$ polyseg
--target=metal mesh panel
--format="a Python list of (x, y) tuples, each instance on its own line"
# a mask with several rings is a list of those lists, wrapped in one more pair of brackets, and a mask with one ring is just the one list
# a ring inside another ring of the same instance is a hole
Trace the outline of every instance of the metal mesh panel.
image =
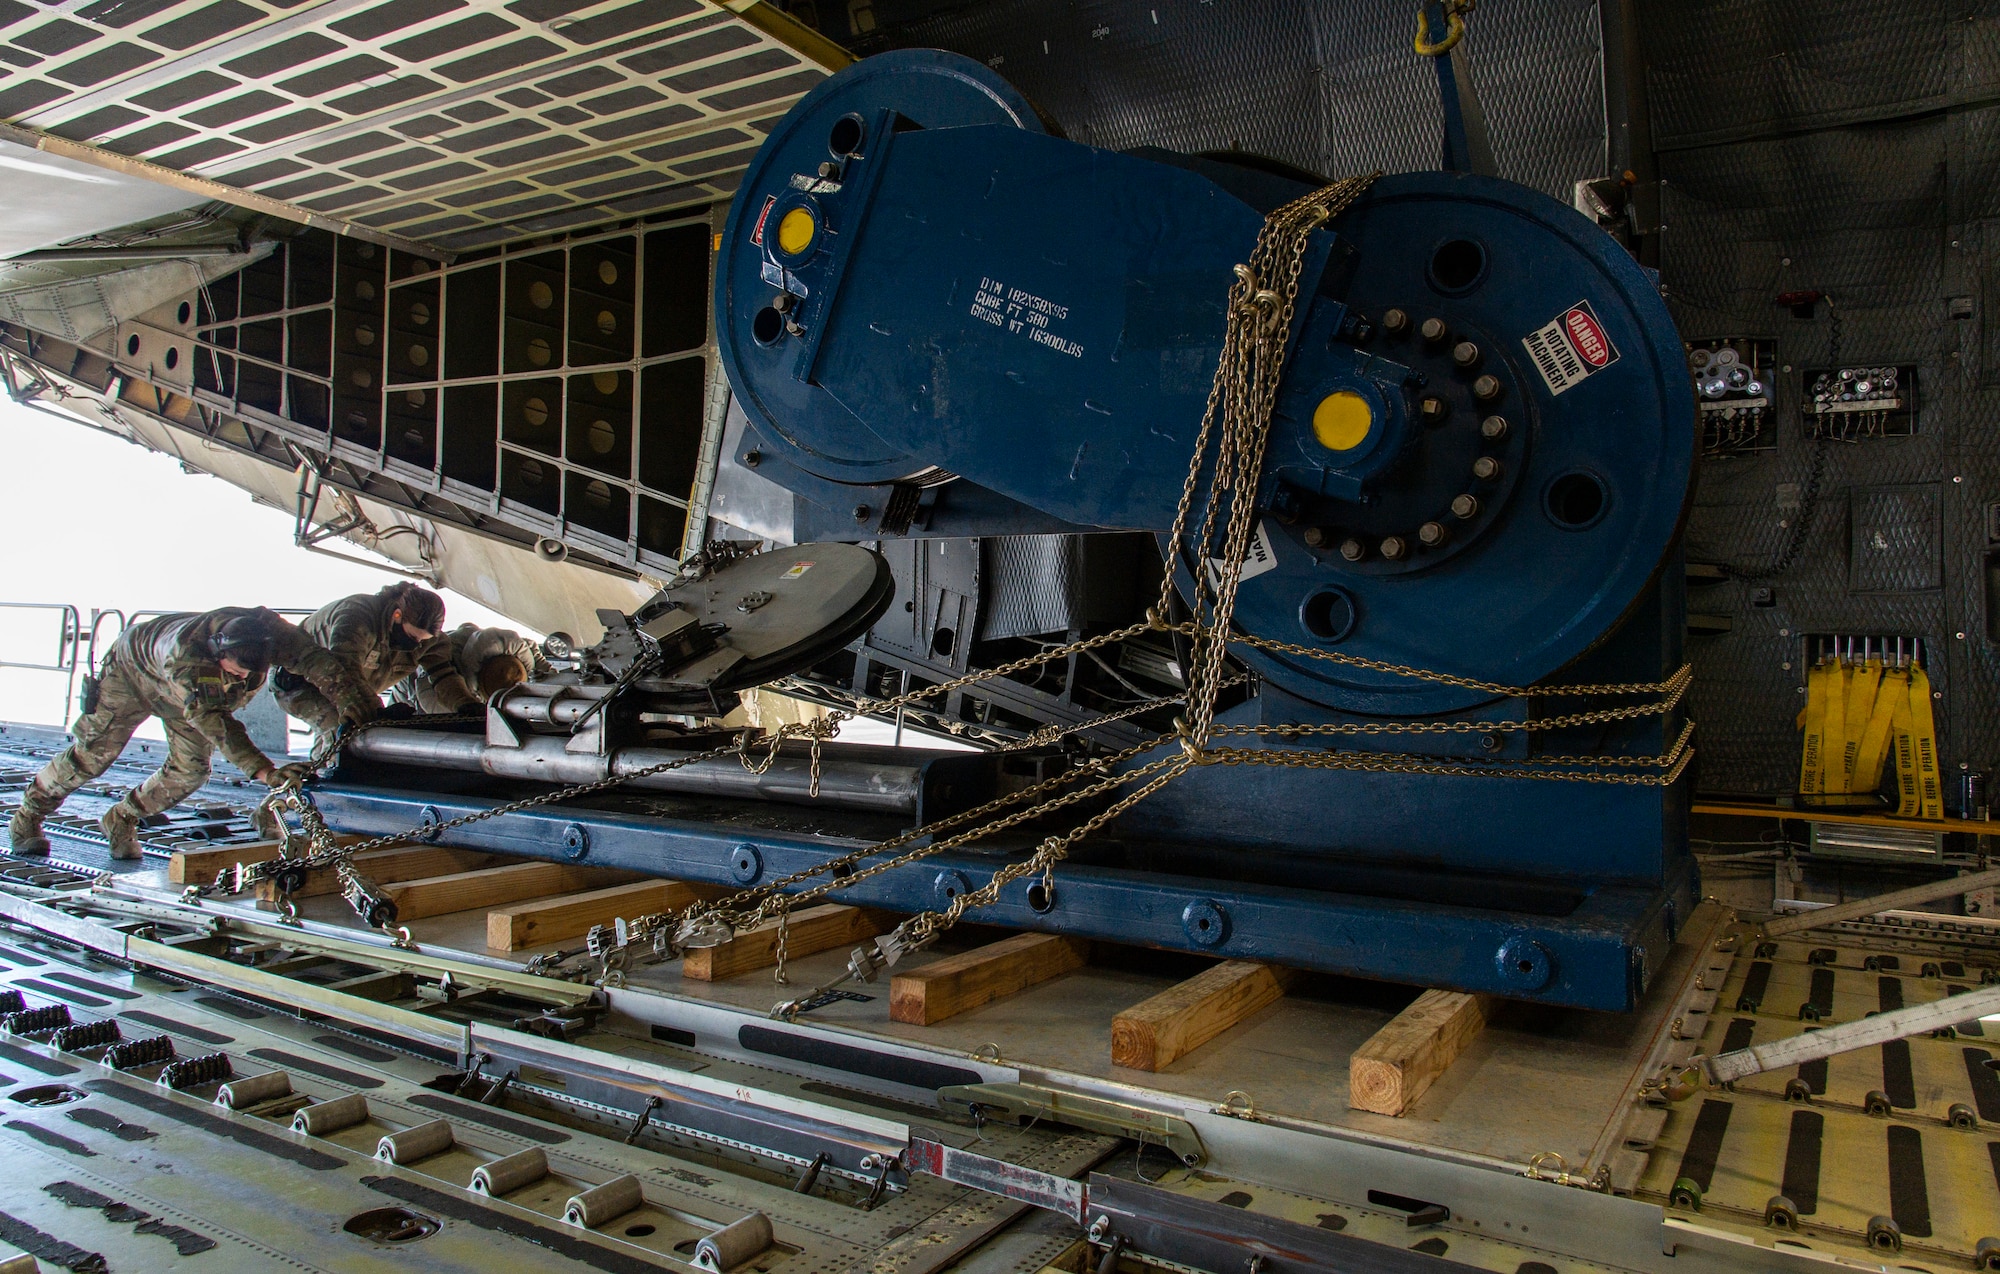
[(698, 0), (386, 0), (331, 0), (289, 13), (284, 5), (181, 0), (166, 4), (92, 4), (66, 15), (9, 5), (0, 14), (0, 56), (14, 68), (0, 84), (0, 116), (454, 250), (711, 202), (730, 191), (769, 123), (825, 73), (766, 33)]
[(1072, 536), (1054, 535), (990, 536), (980, 542), (983, 559), (982, 583), (986, 591), (981, 611), (980, 640), (990, 640), (1067, 632), (1081, 627), (1082, 604), (1081, 541)]
[[(2000, 498), (2000, 396), (1985, 386), (1981, 339), (1998, 242), (1976, 223), (2000, 206), (2000, 131), (1989, 109), (1940, 113), (1938, 106), (1984, 93), (2000, 71), (1994, 21), (1929, 3), (1653, 3), (1640, 12), (1663, 190), (1662, 277), (1685, 339), (1752, 334), (1777, 340), (1776, 451), (1705, 461), (1688, 530), (1688, 559), (1758, 571), (1774, 564), (1810, 505), (1811, 524), (1791, 568), (1770, 579), (1691, 583), (1690, 609), (1730, 618), (1729, 631), (1689, 640), (1697, 676), (1689, 711), (1701, 725), (1703, 789), (1742, 792), (1790, 791), (1797, 782), (1806, 633), (1895, 634), (1925, 639), (1947, 774), (2000, 762), (2000, 627), (1988, 610), (1987, 504)], [(1916, 366), (1917, 430), (1908, 438), (1815, 444), (1806, 437), (1799, 403), (1807, 375), (1833, 364)], [(1828, 292), (1839, 312), (1838, 356), (1825, 306), (1805, 320), (1774, 301), (1781, 292)], [(1808, 498), (1816, 449), (1824, 454), (1816, 501)]]
[(1767, 133), (1846, 122), (1884, 112), (1902, 113), (1919, 104), (1941, 104), (1949, 89), (1948, 49), (1960, 6), (1940, 0), (1699, 0), (1693, 3), (1654, 3), (1644, 6), (1647, 76), (1655, 139), (1662, 148), (1705, 143), (1748, 133)]
[(1935, 484), (1924, 486), (1856, 489), (1851, 493), (1849, 585), (1853, 592), (1917, 592), (1937, 589), (1941, 584), (1940, 564), (1941, 496)]
[[(1163, 4), (1153, 0), (1086, 0), (1056, 6), (1037, 0), (1004, 0), (955, 10), (882, 33), (886, 45), (943, 47), (984, 61), (1012, 80), (1075, 140), (1115, 150), (1150, 144), (1189, 152), (1241, 146), (1326, 175), (1436, 168), (1442, 124), (1434, 69), (1411, 51), (1412, 11), (1333, 0), (1254, 0), (1226, 5)], [(1605, 118), (1596, 6), (1588, 0), (1518, 0), (1477, 13), (1469, 46), (1501, 173), (1568, 201), (1573, 180), (1603, 173)]]

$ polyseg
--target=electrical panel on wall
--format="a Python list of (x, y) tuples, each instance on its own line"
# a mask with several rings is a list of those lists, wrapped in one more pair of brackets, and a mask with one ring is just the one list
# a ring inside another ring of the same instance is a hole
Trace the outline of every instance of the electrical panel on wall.
[(1852, 442), (1870, 439), (1912, 436), (1916, 430), (1916, 368), (1911, 365), (1880, 365), (1876, 366), (1806, 369), (1803, 380), (1805, 391), (1802, 402), (1806, 431), (1810, 437)]
[(1697, 396), (1704, 456), (1723, 456), (1775, 449), (1774, 406), (1775, 341), (1768, 338), (1731, 337), (1702, 340), (1687, 343), (1689, 367)]

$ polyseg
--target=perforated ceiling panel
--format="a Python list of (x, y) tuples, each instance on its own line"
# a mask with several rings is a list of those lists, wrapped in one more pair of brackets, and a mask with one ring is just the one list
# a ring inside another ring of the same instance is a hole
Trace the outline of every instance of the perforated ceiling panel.
[(756, 26), (704, 0), (326, 0), (317, 4), (268, 0), (90, 0), (43, 6), (0, 0), (0, 117), (455, 250), (708, 203), (731, 190), (769, 124), (827, 71)]

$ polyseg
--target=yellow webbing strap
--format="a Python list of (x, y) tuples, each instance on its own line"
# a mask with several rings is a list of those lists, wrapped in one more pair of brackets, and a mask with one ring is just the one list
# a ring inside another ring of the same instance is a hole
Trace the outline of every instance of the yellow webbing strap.
[(1837, 658), (1825, 666), (1826, 676), (1820, 753), (1821, 767), (1821, 791), (1827, 793), (1844, 793), (1848, 791), (1848, 773), (1844, 767), (1846, 728), (1846, 706), (1849, 684), (1849, 668), (1844, 662)]
[(1912, 665), (1909, 696), (1908, 696), (1919, 808), (1916, 817), (1933, 820), (1942, 818), (1942, 784), (1938, 761), (1932, 692), (1928, 676), (1920, 665)]
[(1799, 786), (1800, 794), (1812, 794), (1824, 791), (1825, 721), (1830, 686), (1835, 675), (1831, 665), (1822, 663), (1809, 668), (1807, 676), (1807, 702), (1803, 721), (1804, 737)]
[(1844, 712), (1841, 759), (1842, 790), (1850, 792), (1866, 792), (1874, 790), (1871, 785), (1862, 785), (1859, 766), (1863, 740), (1870, 722), (1881, 679), (1880, 660), (1871, 658), (1862, 663), (1850, 666)]
[(1895, 697), (1892, 707), (1891, 730), (1896, 767), (1899, 802), (1898, 814), (1905, 817), (1916, 817), (1921, 805), (1918, 793), (1916, 755), (1912, 732), (1911, 695), (1906, 684), (1904, 693)]
[(1906, 672), (1895, 669), (1883, 669), (1880, 659), (1869, 661), (1877, 686), (1874, 694), (1872, 708), (1867, 717), (1856, 757), (1852, 791), (1873, 792), (1879, 789), (1887, 753), (1894, 706), (1897, 702), (1907, 703), (1908, 679)]

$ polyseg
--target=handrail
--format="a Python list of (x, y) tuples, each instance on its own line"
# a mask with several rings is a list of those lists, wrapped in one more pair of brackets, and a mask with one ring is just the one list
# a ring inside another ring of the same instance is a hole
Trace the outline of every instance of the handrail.
[(15, 610), (51, 610), (62, 612), (63, 626), (59, 635), (56, 662), (49, 664), (23, 662), (0, 659), (0, 666), (42, 671), (74, 672), (82, 624), (80, 612), (76, 606), (64, 603), (0, 602), (0, 609)]
[(71, 702), (74, 696), (78, 655), (82, 642), (82, 615), (76, 606), (65, 603), (0, 602), (0, 610), (46, 610), (59, 612), (62, 626), (58, 635), (58, 648), (54, 663), (36, 663), (0, 659), (0, 668), (66, 673), (62, 720), (67, 721)]
[[(98, 676), (99, 666), (98, 655), (100, 628), (105, 619), (115, 616), (118, 621), (118, 632), (122, 633), (130, 623), (123, 611), (116, 608), (104, 609), (93, 608), (88, 634), (88, 642), (85, 657), (85, 669), (88, 676)], [(116, 640), (116, 633), (111, 640)]]

